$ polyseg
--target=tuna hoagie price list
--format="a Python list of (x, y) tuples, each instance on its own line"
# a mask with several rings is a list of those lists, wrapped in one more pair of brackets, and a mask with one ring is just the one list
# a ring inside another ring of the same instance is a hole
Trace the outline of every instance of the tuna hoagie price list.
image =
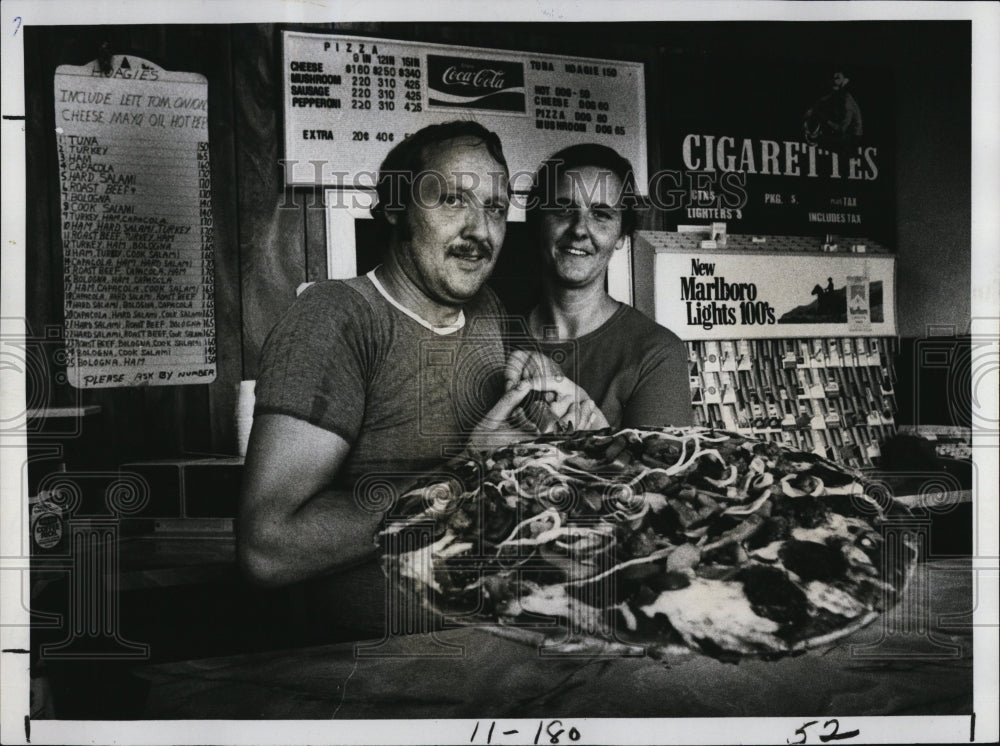
[(116, 56), (107, 75), (97, 64), (58, 67), (54, 85), (64, 267), (64, 300), (67, 379), (77, 388), (208, 383), (216, 376), (213, 225), (209, 163), (207, 81), (200, 75), (167, 71), (136, 57)]
[(642, 191), (646, 191), (646, 149), (644, 71), (641, 63), (564, 57), (500, 50), (284, 31), (284, 90), (286, 181), (289, 185), (371, 187), (381, 160), (397, 142), (426, 125), (456, 119), (474, 119), (500, 136), (516, 190), (525, 192), (540, 161), (562, 148), (579, 142), (599, 142), (614, 148), (632, 162)]

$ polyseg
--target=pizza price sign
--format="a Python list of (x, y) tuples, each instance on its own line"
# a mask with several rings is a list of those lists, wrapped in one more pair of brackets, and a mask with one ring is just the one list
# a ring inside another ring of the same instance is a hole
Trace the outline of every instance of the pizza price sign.
[(379, 163), (396, 144), (425, 126), (456, 119), (472, 119), (497, 133), (502, 141), (514, 191), (526, 191), (541, 160), (572, 143), (599, 142), (614, 148), (633, 163), (641, 190), (647, 182), (644, 67), (643, 63), (373, 38), (285, 31), (283, 35), (284, 115), (286, 184), (293, 186), (325, 185), (341, 188), (366, 188), (372, 186)]

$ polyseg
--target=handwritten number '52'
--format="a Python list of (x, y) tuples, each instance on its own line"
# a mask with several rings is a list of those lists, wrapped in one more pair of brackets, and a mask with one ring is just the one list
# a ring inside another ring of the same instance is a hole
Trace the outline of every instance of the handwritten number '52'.
[[(839, 732), (839, 721), (836, 719), (827, 720), (822, 726), (828, 730), (832, 725), (832, 732), (823, 733), (818, 736), (820, 742), (824, 743), (834, 740), (840, 740), (852, 738), (860, 734), (858, 729), (842, 733)], [(801, 736), (801, 739), (796, 741), (786, 740), (787, 744), (805, 744), (808, 739), (806, 729), (818, 723), (818, 721), (809, 721), (796, 729), (795, 733)]]

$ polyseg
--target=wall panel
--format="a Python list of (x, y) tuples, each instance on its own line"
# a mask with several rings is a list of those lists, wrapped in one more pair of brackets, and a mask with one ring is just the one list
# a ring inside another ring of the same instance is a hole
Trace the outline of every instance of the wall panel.
[(270, 25), (233, 26), (233, 79), (235, 98), (236, 168), (238, 189), (239, 241), (243, 320), (243, 377), (255, 379), (260, 351), (267, 334), (294, 298), (295, 287), (307, 280), (304, 207), (301, 200), (285, 200), (284, 175), (280, 161), (283, 157), (280, 54), (280, 31)]

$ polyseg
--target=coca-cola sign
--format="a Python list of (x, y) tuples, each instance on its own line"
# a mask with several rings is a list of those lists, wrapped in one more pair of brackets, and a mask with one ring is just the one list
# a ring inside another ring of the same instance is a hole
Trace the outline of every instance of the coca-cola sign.
[(435, 55), (427, 55), (429, 107), (441, 108), (475, 109), (525, 114), (524, 70), (521, 62)]
[(504, 71), (486, 68), (478, 70), (466, 70), (453, 65), (445, 70), (442, 76), (442, 83), (451, 86), (466, 86), (474, 88), (484, 88), (493, 91), (504, 89)]

